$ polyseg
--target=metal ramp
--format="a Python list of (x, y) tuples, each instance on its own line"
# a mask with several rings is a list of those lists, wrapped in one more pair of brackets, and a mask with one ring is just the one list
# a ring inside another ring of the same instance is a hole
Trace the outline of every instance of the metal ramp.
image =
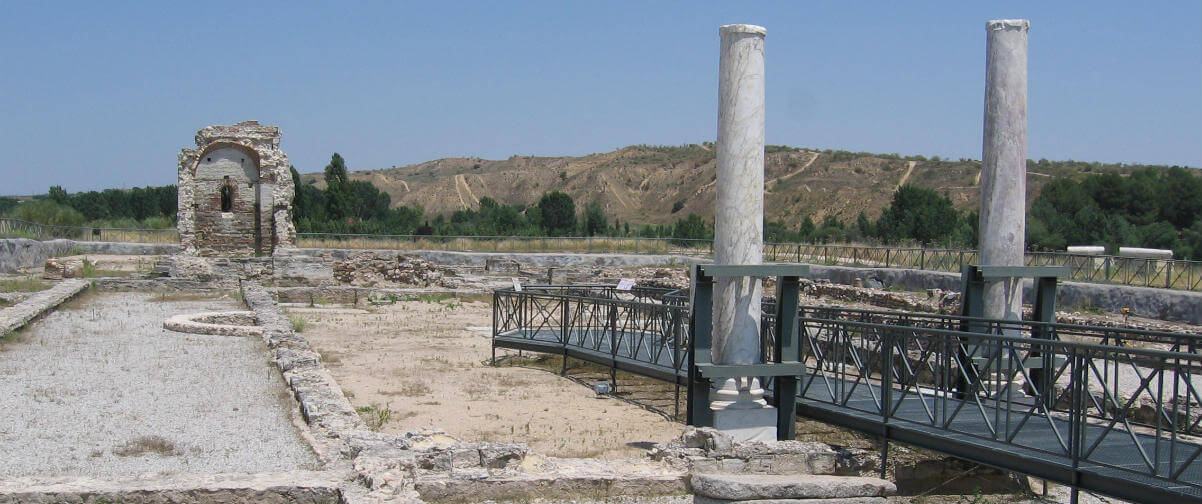
[[(1202, 341), (1199, 335), (1027, 322), (1019, 323), (930, 314), (817, 307), (800, 307), (798, 360), (805, 368), (798, 378), (797, 411), (800, 415), (980, 463), (1136, 502), (1202, 502), (1202, 397), (1195, 377), (1202, 374), (1202, 356), (1194, 353)], [(493, 346), (567, 356), (682, 386), (689, 382), (688, 306), (681, 297), (662, 288), (620, 292), (608, 286), (527, 286), (521, 293), (507, 289), (494, 292)], [(771, 343), (773, 320), (764, 320), (763, 342)], [(1026, 336), (1035, 331), (1047, 339), (1005, 336), (1017, 331)], [(1032, 369), (1030, 360), (1039, 359), (1048, 365)], [(1048, 384), (1041, 392), (1029, 385), (1038, 381)]]

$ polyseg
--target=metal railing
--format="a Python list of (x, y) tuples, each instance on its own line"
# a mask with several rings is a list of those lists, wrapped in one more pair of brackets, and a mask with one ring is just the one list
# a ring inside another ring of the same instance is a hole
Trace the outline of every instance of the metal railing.
[[(1059, 252), (1026, 252), (1025, 266), (1065, 266), (1071, 269), (1069, 280), (1188, 290), (1202, 290), (1202, 261), (1139, 258), (1118, 256), (1074, 254)], [(845, 245), (823, 245), (780, 243), (764, 243), (764, 260), (802, 262), (831, 265), (900, 268), (952, 272), (959, 272), (963, 266), (980, 262), (976, 250), (938, 249)]]
[[(1199, 394), (1195, 376), (1202, 368), (1202, 356), (1187, 353), (866, 322), (803, 317), (800, 361), (807, 365), (799, 396), (808, 409), (822, 404), (897, 430), (909, 426), (936, 434), (924, 437), (922, 444), (933, 449), (953, 452), (975, 446), (985, 450), (976, 457), (984, 462), (1028, 472), (1004, 461), (1018, 452), (1031, 462), (1071, 468), (1071, 477), (1053, 479), (1077, 481), (1087, 466), (1092, 477), (1109, 478), (1107, 482), (1153, 480), (1155, 488), (1184, 487), (1173, 491), (1196, 496), (1202, 495), (1202, 445), (1183, 436), (1199, 432)], [(1009, 453), (991, 453), (982, 441), (1004, 444)], [(1122, 489), (1096, 488), (1111, 494)]]
[(98, 227), (80, 226), (49, 226), (13, 218), (0, 218), (0, 238), (26, 238), (38, 240), (65, 239), (80, 241), (146, 243), (178, 243), (180, 239), (176, 228), (155, 229)]
[[(1131, 489), (1193, 499), (1202, 494), (1202, 445), (1193, 437), (1202, 434), (1202, 393), (1194, 377), (1202, 372), (1202, 335), (1053, 323), (1003, 321), (935, 314), (807, 306), (799, 308), (800, 344), (796, 360), (806, 367), (800, 379), (798, 411), (805, 415), (916, 444), (942, 452), (1118, 496), (1132, 496)], [(493, 291), (493, 345), (497, 347), (530, 350), (580, 359), (680, 385), (688, 378), (688, 301), (677, 291), (650, 289), (626, 293), (607, 286), (531, 286)], [(773, 360), (773, 304), (764, 304), (761, 335), (764, 363)]]

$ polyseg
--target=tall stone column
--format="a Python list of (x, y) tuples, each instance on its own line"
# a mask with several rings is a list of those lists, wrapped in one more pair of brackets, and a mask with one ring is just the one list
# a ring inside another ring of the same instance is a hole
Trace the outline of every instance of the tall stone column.
[[(765, 82), (764, 43), (766, 30), (761, 26), (736, 24), (722, 26), (719, 77), (719, 106), (717, 144), (717, 193), (714, 250), (716, 264), (760, 264), (762, 259), (765, 122)], [(758, 278), (720, 277), (715, 280), (712, 359), (716, 364), (754, 364), (760, 360), (759, 334), (762, 285)], [(715, 400), (711, 403), (716, 427), (741, 440), (775, 440), (776, 411), (766, 406), (761, 386), (756, 378), (723, 379), (715, 384)]]
[[(987, 57), (979, 232), (980, 264), (992, 266), (1020, 266), (1024, 265), (1027, 137), (1027, 62), (1029, 22), (1025, 20), (992, 20), (987, 23)], [(1022, 291), (1020, 278), (986, 282), (984, 293), (984, 313), (987, 318), (1021, 320)]]

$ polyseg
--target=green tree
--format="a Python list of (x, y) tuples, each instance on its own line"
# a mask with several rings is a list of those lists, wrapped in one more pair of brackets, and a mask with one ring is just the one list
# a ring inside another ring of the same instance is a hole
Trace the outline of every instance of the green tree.
[(354, 215), (354, 195), (349, 184), (348, 172), (344, 160), (338, 153), (334, 153), (329, 164), (324, 168), (324, 178), (327, 186), (326, 191), (327, 213), (330, 219), (341, 220)]
[(914, 240), (925, 245), (933, 243), (947, 235), (954, 229), (959, 217), (950, 200), (930, 189), (909, 185), (905, 185), (896, 189), (890, 206), (883, 211), (877, 222), (877, 231), (880, 237), (888, 241)]
[(542, 229), (550, 236), (564, 236), (572, 233), (576, 226), (575, 206), (572, 197), (559, 191), (553, 191), (544, 194), (540, 199), (538, 205), (540, 212)]
[(698, 215), (694, 213), (690, 213), (687, 217), (678, 219), (673, 226), (671, 235), (674, 239), (685, 240), (690, 240), (705, 239), (710, 237), (709, 231), (703, 219)]
[(1175, 228), (1183, 229), (1188, 227), (1202, 216), (1202, 177), (1192, 174), (1184, 168), (1174, 166), (1167, 171), (1161, 183), (1156, 200), (1160, 203), (1160, 218), (1171, 223)]
[(594, 200), (586, 205), (584, 219), (584, 231), (587, 236), (593, 236), (604, 233), (607, 227), (607, 220), (600, 202)]
[(69, 196), (67, 192), (59, 185), (52, 185), (48, 191), (48, 199), (56, 203), (64, 205), (68, 204)]
[(811, 216), (806, 216), (802, 221), (798, 234), (800, 241), (811, 241), (816, 230), (816, 226)]

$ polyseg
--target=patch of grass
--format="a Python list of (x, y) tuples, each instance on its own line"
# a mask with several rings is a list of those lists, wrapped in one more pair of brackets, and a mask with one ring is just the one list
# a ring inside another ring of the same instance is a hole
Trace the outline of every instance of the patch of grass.
[(155, 435), (141, 436), (130, 440), (112, 451), (113, 454), (121, 457), (130, 456), (138, 456), (146, 454), (156, 454), (162, 456), (168, 456), (179, 455), (180, 451), (173, 442), (161, 436)]
[(466, 385), (463, 390), (471, 400), (480, 400), (488, 396), (490, 388), (482, 384), (473, 382)]
[(307, 321), (303, 317), (296, 315), (288, 315), (291, 325), (293, 332), (299, 333), (304, 331), (307, 326)]
[(495, 381), (497, 385), (512, 389), (515, 389), (530, 385), (532, 382), (528, 379), (510, 374), (504, 374), (497, 377)]
[(444, 301), (453, 297), (453, 295), (448, 293), (428, 293), (426, 294), (421, 294), (417, 295), (417, 300), (422, 302), (431, 303), (440, 303)]
[(53, 283), (30, 277), (0, 280), (0, 292), (35, 292), (45, 290), (51, 287)]
[(393, 419), (393, 412), (389, 406), (384, 406), (374, 403), (369, 406), (362, 406), (356, 409), (368, 428), (374, 431), (378, 431), (386, 424)]
[(396, 395), (408, 397), (418, 397), (427, 395), (431, 392), (431, 388), (423, 381), (416, 381), (418, 382), (405, 383), (399, 390), (392, 392), (381, 392), (385, 395)]

